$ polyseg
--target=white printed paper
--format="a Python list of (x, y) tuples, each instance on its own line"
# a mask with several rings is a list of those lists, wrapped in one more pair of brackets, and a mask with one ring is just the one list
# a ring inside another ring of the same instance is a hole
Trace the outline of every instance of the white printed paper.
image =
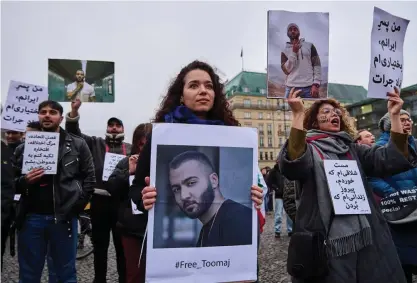
[(1, 127), (4, 129), (21, 132), (25, 132), (28, 122), (34, 121), (38, 121), (38, 105), (43, 101), (47, 100), (48, 96), (48, 91), (46, 87), (38, 86), (15, 81), (10, 81), (7, 99), (3, 109)]
[(324, 166), (331, 197), (334, 209), (336, 215), (363, 214), (370, 214), (371, 212), (369, 204), (364, 186), (356, 160), (324, 160)]
[(45, 170), (45, 174), (56, 174), (57, 170), (57, 166), (59, 145), (59, 133), (47, 132), (42, 132), (35, 131), (26, 133), (22, 172), (23, 174), (27, 174), (29, 172), (34, 168), (42, 168)]
[(258, 222), (257, 213), (250, 195), (251, 186), (258, 183), (258, 139), (256, 129), (251, 128), (163, 123), (153, 125), (151, 159), (150, 185), (156, 187), (158, 194), (154, 206), (149, 212), (148, 222), (146, 282), (170, 283), (197, 282), (201, 283), (255, 281), (257, 277), (257, 260)]
[[(139, 210), (138, 211), (137, 205), (132, 201), (134, 200), (131, 200), (132, 214), (136, 215), (143, 214), (143, 212)], [(129, 181), (130, 185), (131, 186), (135, 177), (134, 175), (130, 175), (129, 177)]]
[(109, 178), (113, 172), (120, 160), (121, 160), (126, 157), (125, 155), (112, 153), (107, 152), (105, 155), (105, 159), (104, 163), (102, 180), (104, 181), (108, 181)]
[(368, 98), (387, 98), (387, 92), (393, 92), (395, 85), (400, 91), (402, 84), (404, 67), (403, 52), (403, 48), (404, 40), (409, 21), (405, 19), (395, 16), (385, 11), (375, 7), (374, 12), (371, 40), (371, 56), (370, 73), (368, 89)]

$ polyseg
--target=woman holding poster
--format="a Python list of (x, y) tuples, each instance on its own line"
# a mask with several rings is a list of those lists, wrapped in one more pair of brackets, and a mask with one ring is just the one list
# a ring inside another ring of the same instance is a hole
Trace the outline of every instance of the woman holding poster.
[[(365, 181), (368, 176), (389, 176), (415, 167), (417, 160), (416, 151), (407, 148), (407, 135), (403, 133), (399, 114), (403, 104), (397, 88), (394, 93), (388, 93), (388, 111), (392, 122), (391, 139), (387, 145), (379, 147), (370, 147), (353, 143), (354, 129), (350, 123), (347, 111), (335, 100), (331, 99), (316, 101), (305, 113), (302, 99), (298, 97), (299, 92), (292, 89), (288, 101), (293, 113), (292, 126), (290, 136), (279, 156), (280, 167), (284, 176), (291, 180), (298, 180), (303, 184), (300, 202), (297, 212), (293, 236), (290, 241), (287, 265), (288, 272), (293, 276), (293, 282), (305, 282), (346, 283), (351, 282), (406, 283), (405, 277), (387, 225), (372, 195), (372, 190)], [(328, 169), (328, 164), (333, 164), (334, 168)], [(357, 191), (362, 186), (363, 193)]]
[[(182, 69), (178, 76), (168, 89), (168, 93), (163, 100), (154, 120), (157, 123), (176, 123), (191, 124), (212, 125), (239, 126), (238, 122), (228, 108), (227, 103), (219, 77), (214, 71), (212, 67), (205, 63), (197, 61), (194, 61)], [(136, 171), (135, 178), (130, 190), (130, 196), (134, 202), (138, 205), (139, 210), (146, 211), (151, 209), (156, 202), (157, 192), (156, 188), (150, 186), (151, 136), (150, 134), (139, 158)], [(264, 217), (260, 211), (263, 202), (264, 190), (256, 185), (254, 185), (250, 188), (253, 201), (258, 212), (259, 221), (262, 228), (264, 221)], [(166, 278), (167, 282), (172, 279)]]

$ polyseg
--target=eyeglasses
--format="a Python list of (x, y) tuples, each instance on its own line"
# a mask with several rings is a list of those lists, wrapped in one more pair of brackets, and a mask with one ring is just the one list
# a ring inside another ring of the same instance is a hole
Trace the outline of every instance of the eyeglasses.
[(400, 120), (402, 124), (407, 123), (405, 122), (413, 123), (413, 120), (410, 118), (400, 118)]
[(323, 114), (327, 115), (331, 113), (332, 112), (339, 116), (340, 117), (341, 117), (343, 113), (342, 112), (339, 108), (329, 108), (325, 107), (327, 108), (323, 108), (319, 111)]

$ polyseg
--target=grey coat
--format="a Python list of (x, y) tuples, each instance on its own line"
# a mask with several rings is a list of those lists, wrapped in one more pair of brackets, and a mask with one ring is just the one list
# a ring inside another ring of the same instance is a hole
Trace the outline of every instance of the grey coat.
[[(366, 215), (371, 227), (373, 244), (357, 252), (330, 259), (330, 274), (325, 278), (313, 280), (300, 280), (293, 278), (293, 282), (302, 283), (354, 283), (406, 283), (397, 253), (390, 234), (388, 226), (373, 197), (371, 188), (367, 185), (366, 176), (382, 177), (396, 174), (417, 166), (417, 156), (415, 151), (410, 148), (408, 161), (398, 150), (395, 144), (390, 141), (385, 147), (369, 147), (353, 143), (349, 145), (352, 156), (357, 162), (366, 190), (372, 214)], [(305, 153), (299, 158), (292, 161), (288, 159), (288, 140), (279, 156), (279, 162), (282, 174), (290, 180), (299, 180), (302, 184), (300, 204), (297, 210), (294, 232), (311, 231), (325, 231), (324, 227), (320, 216), (313, 170), (312, 152), (313, 148), (308, 144)]]

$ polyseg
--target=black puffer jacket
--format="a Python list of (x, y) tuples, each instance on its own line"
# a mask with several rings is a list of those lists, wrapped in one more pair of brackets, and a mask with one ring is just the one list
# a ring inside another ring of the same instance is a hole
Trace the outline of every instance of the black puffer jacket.
[[(72, 135), (61, 129), (60, 132), (60, 144), (58, 152), (58, 165), (57, 174), (53, 178), (55, 200), (54, 204), (55, 216), (57, 222), (66, 221), (75, 216), (82, 211), (89, 201), (93, 192), (96, 179), (92, 155), (86, 143), (82, 138)], [(27, 183), (25, 177), (21, 172), (23, 160), (24, 144), (21, 144), (16, 150), (12, 159), (12, 163), (15, 170), (15, 179), (16, 193), (21, 194), (20, 204), (16, 219), (16, 224), (18, 228), (23, 222), (26, 213), (25, 209), (27, 201), (30, 201), (29, 194), (32, 185)]]
[(142, 238), (145, 234), (147, 222), (147, 217), (143, 214), (133, 214), (132, 211), (131, 199), (129, 196), (130, 185), (129, 180), (129, 157), (126, 157), (119, 162), (116, 167), (112, 174), (109, 178), (107, 184), (107, 189), (112, 196), (116, 202), (120, 203), (119, 207), (118, 216), (118, 220), (117, 225), (120, 229), (123, 234), (125, 234)]
[(275, 192), (275, 198), (278, 199), (282, 199), (283, 197), (284, 183), (284, 179), (281, 173), (280, 172), (278, 165), (276, 164), (270, 171), (268, 174), (266, 182), (269, 188), (273, 189)]

